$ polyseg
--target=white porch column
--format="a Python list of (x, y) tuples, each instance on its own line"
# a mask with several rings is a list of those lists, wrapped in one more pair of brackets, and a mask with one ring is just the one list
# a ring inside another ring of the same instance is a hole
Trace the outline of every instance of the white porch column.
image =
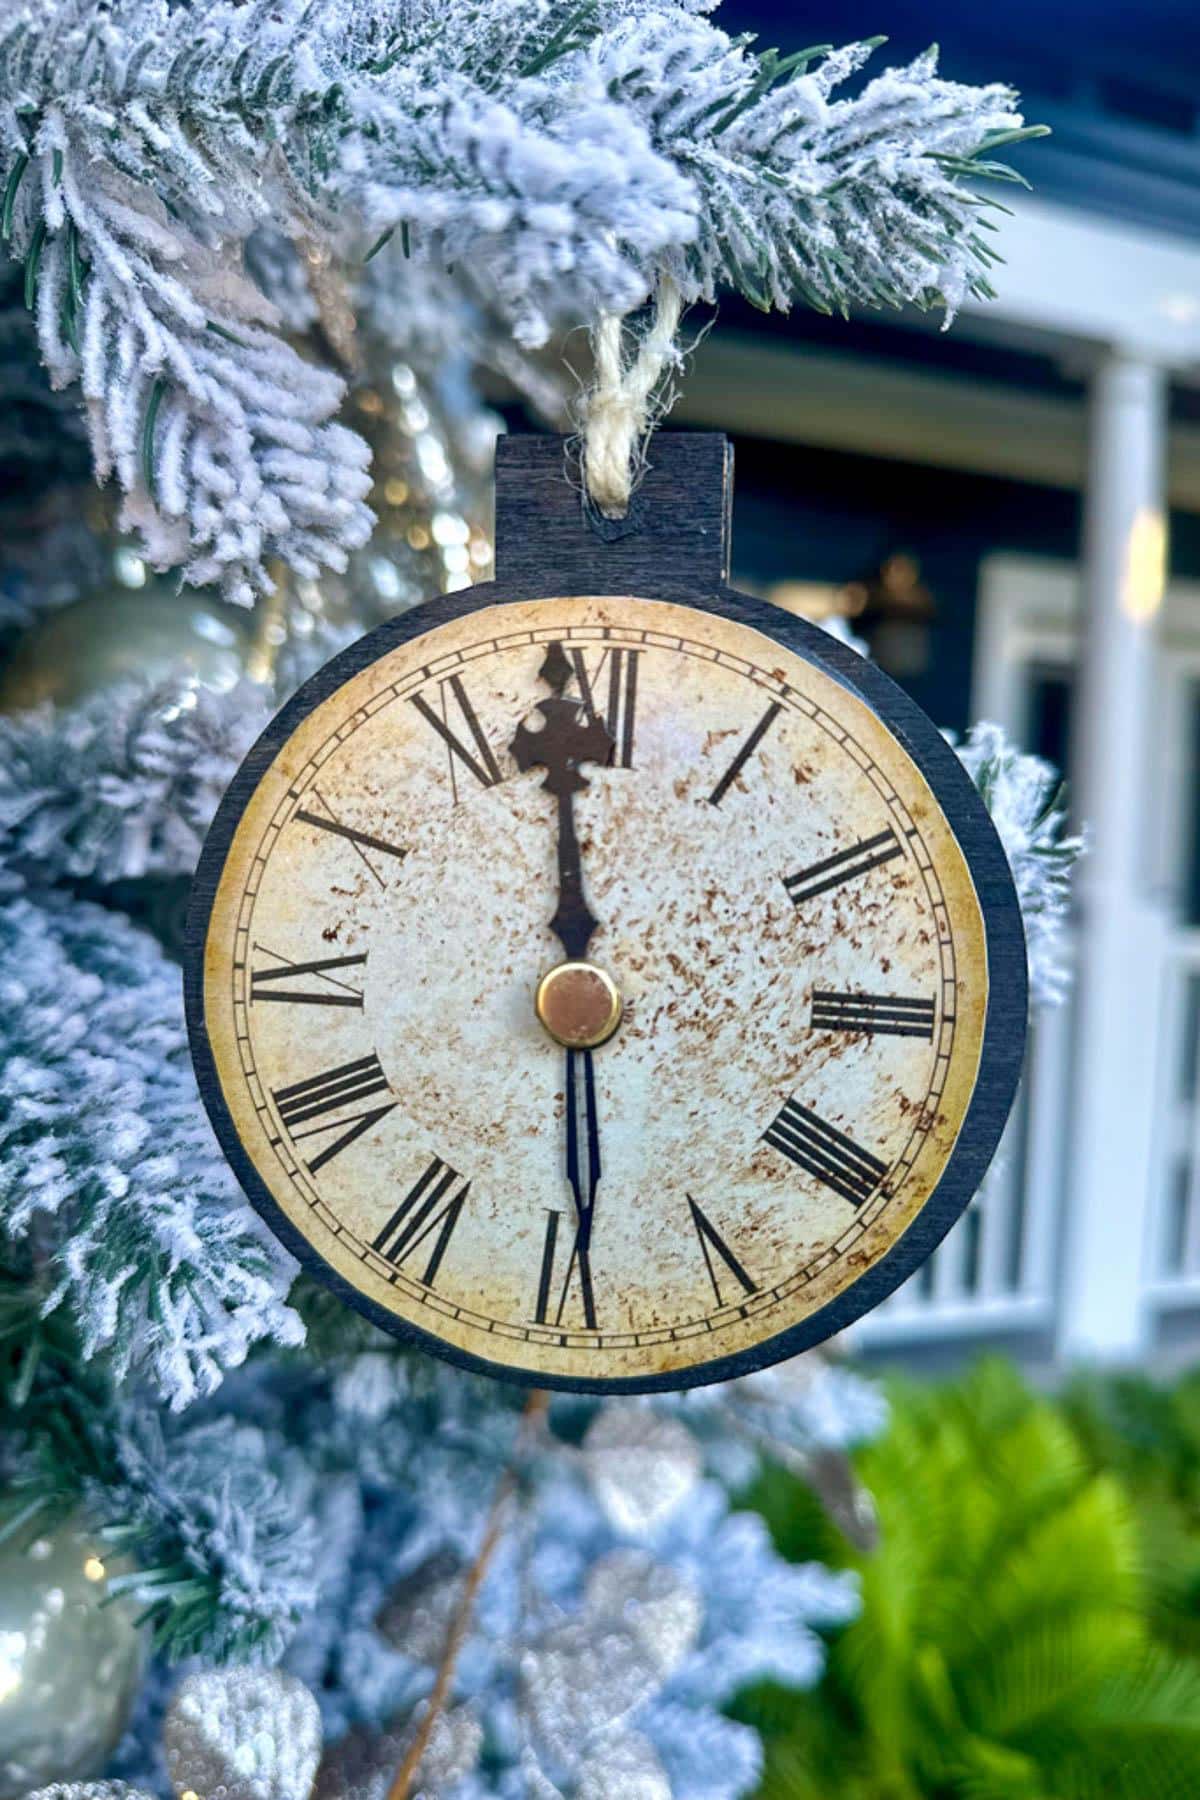
[(1161, 995), (1162, 909), (1151, 894), (1149, 805), (1154, 789), (1156, 710), (1154, 640), (1165, 580), (1165, 372), (1150, 362), (1112, 351), (1097, 366), (1092, 381), (1090, 462), (1085, 507), (1081, 653), (1072, 775), (1076, 817), (1087, 823), (1091, 851), (1080, 866), (1077, 887), (1080, 951), (1076, 989), (1077, 1011), (1062, 1273), (1059, 1351), (1062, 1358), (1132, 1358), (1145, 1344), (1148, 1321), (1142, 1300), (1150, 1204), (1151, 1154)]

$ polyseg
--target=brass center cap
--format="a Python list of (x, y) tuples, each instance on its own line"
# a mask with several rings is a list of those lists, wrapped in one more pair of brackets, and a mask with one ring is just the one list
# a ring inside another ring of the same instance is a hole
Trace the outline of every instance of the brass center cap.
[(623, 1003), (616, 985), (604, 970), (588, 962), (568, 961), (555, 966), (541, 980), (536, 992), (535, 1007), (540, 1022), (554, 1040), (569, 1048), (590, 1048), (602, 1044), (614, 1034), (622, 1019)]

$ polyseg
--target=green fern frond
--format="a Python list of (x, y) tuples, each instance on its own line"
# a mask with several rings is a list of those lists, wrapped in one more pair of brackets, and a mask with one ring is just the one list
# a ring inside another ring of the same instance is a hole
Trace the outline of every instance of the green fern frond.
[[(825, 1678), (815, 1693), (786, 1700), (779, 1688), (746, 1695), (739, 1709), (766, 1737), (768, 1760), (760, 1800), (1094, 1800), (1192, 1800), (1200, 1790), (1200, 1663), (1171, 1655), (1152, 1642), (1151, 1623), (1165, 1608), (1165, 1568), (1189, 1540), (1168, 1521), (1161, 1525), (1163, 1572), (1156, 1578), (1145, 1527), (1122, 1481), (1095, 1466), (1095, 1445), (1121, 1433), (1113, 1419), (1136, 1407), (1132, 1391), (1088, 1400), (1087, 1433), (1074, 1431), (1067, 1410), (1031, 1393), (1011, 1367), (990, 1361), (951, 1387), (892, 1385), (890, 1430), (857, 1459), (879, 1510), (880, 1544), (873, 1554), (840, 1553), (861, 1574), (862, 1614), (832, 1641)], [(1177, 1489), (1187, 1460), (1184, 1448), (1200, 1407), (1190, 1389), (1185, 1407), (1150, 1409), (1142, 1433), (1151, 1439), (1158, 1492)], [(814, 1528), (799, 1502), (800, 1524), (788, 1519), (788, 1485), (777, 1476), (763, 1487), (778, 1542), (810, 1541)], [(837, 1545), (822, 1542), (822, 1554), (837, 1561)], [(1184, 1609), (1177, 1560), (1175, 1606)]]

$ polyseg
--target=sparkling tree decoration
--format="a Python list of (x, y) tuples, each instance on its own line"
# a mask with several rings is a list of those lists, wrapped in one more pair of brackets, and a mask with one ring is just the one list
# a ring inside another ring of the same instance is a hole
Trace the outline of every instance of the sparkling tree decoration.
[(163, 1741), (167, 1771), (178, 1796), (224, 1794), (228, 1800), (308, 1800), (319, 1762), (322, 1738), (319, 1707), (302, 1682), (277, 1670), (240, 1669), (198, 1672), (186, 1678), (172, 1699), (164, 1722)]

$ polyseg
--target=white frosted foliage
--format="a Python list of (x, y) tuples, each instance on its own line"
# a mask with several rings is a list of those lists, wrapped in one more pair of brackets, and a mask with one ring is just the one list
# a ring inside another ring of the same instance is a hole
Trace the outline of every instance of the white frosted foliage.
[(1034, 1004), (1058, 1003), (1066, 992), (1069, 978), (1064, 955), (1063, 938), (1069, 910), (1071, 870), (1084, 848), (1084, 838), (1068, 833), (1061, 777), (1051, 764), (1039, 757), (1019, 752), (998, 725), (982, 722), (974, 725), (956, 751), (984, 799), (1008, 856), (1025, 927), (1031, 999)]
[(299, 1319), (283, 1302), (295, 1265), (245, 1206), (203, 1114), (188, 1053), (178, 973), (149, 936), (98, 906), (44, 895), (39, 906), (18, 894), (3, 908), (0, 941), (0, 1059), (6, 1071), (0, 1110), (0, 1226), (11, 1239), (43, 1241), (53, 1220), (58, 1246), (44, 1309), (70, 1306), (88, 1354), (109, 1350), (119, 1373), (149, 1373), (175, 1407), (207, 1392), (263, 1338), (295, 1344), (304, 1336)]
[(244, 601), (269, 585), (273, 557), (305, 576), (339, 567), (369, 533), (367, 446), (336, 421), (344, 381), (290, 341), (340, 283), (342, 321), (351, 319), (364, 258), (386, 240), (402, 338), (406, 265), (423, 260), (444, 271), (523, 345), (644, 303), (667, 274), (688, 302), (733, 286), (764, 306), (958, 306), (966, 293), (985, 295), (994, 254), (973, 177), (1009, 178), (990, 152), (1022, 133), (1015, 95), (1001, 84), (975, 88), (939, 78), (934, 51), (845, 93), (871, 54), (869, 44), (782, 58), (727, 35), (700, 8), (659, 0), (565, 9), (555, 1), (281, 0), (277, 4), (170, 0), (23, 0), (0, 20), (0, 92), (21, 99), (0, 114), (0, 188), (8, 196), (7, 247), (22, 261), (50, 381), (80, 387), (99, 477), (116, 476), (150, 561)]
[(105, 881), (191, 873), (213, 814), (239, 763), (270, 716), (264, 691), (245, 680), (223, 695), (166, 681), (158, 685), (135, 679), (112, 687), (68, 710), (47, 709), (0, 719), (0, 858), (13, 869), (43, 877), (93, 877)]

